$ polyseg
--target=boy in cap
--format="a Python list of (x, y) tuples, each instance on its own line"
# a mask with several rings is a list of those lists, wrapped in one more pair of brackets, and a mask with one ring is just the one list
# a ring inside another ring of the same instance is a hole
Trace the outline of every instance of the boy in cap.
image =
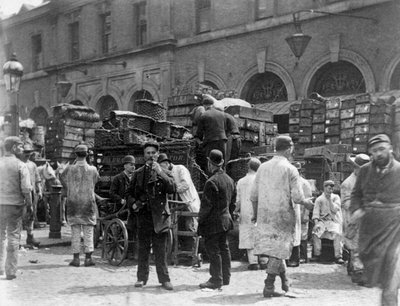
[(333, 240), (335, 260), (336, 264), (343, 264), (344, 262), (342, 258), (342, 226), (343, 221), (341, 209), (341, 204), (340, 197), (332, 192), (335, 184), (332, 180), (328, 180), (323, 183), (324, 188), (324, 192), (316, 199), (312, 218), (315, 225), (313, 229), (313, 235), (314, 255), (319, 262), (322, 248), (321, 239), (324, 238)]
[(222, 152), (218, 150), (211, 150), (208, 159), (208, 165), (209, 171), (212, 175), (206, 182), (204, 187), (199, 214), (199, 223), (198, 232), (204, 239), (205, 248), (210, 260), (210, 272), (211, 278), (207, 281), (198, 285), (202, 288), (218, 289), (223, 285), (229, 285), (231, 273), (231, 257), (229, 247), (227, 240), (227, 234), (229, 230), (233, 229), (233, 221), (231, 215), (235, 209), (236, 191), (233, 180), (226, 174), (222, 168), (224, 161)]
[(81, 241), (81, 231), (83, 231), (85, 259), (84, 266), (93, 266), (95, 264), (91, 256), (94, 249), (94, 243), (93, 239), (94, 231), (94, 227), (96, 224), (96, 212), (97, 210), (95, 198), (95, 185), (99, 179), (99, 175), (96, 168), (88, 164), (86, 160), (88, 153), (88, 146), (81, 144), (75, 147), (76, 160), (74, 164), (68, 165), (62, 174), (60, 179), (63, 185), (66, 195), (66, 200), (67, 216), (68, 222), (71, 226), (72, 237), (71, 244), (73, 255), (73, 259), (70, 263), (71, 266), (80, 267), (80, 258), (79, 260)]
[(370, 161), (370, 157), (365, 154), (359, 154), (354, 157), (351, 157), (350, 160), (354, 165), (354, 169), (351, 175), (342, 182), (340, 191), (342, 203), (343, 225), (343, 231), (345, 239), (345, 243), (346, 247), (350, 250), (350, 259), (348, 265), (348, 273), (350, 273), (353, 282), (358, 283), (362, 282), (361, 278), (363, 267), (362, 263), (359, 257), (358, 250), (358, 241), (359, 223), (349, 224), (350, 219), (351, 215), (350, 210), (350, 206), (351, 194), (361, 167), (362, 166)]
[[(30, 182), (29, 171), (25, 163), (19, 160), (16, 156), (22, 153), (22, 149), (23, 142), (16, 136), (6, 137), (3, 144), (5, 155), (0, 158), (0, 172), (6, 179), (0, 179), (0, 275), (6, 274), (6, 278), (9, 280), (15, 279), (17, 270), (18, 260), (18, 253), (21, 227), (24, 209), (32, 214), (31, 184)], [(7, 255), (5, 258), (6, 250), (7, 244)]]
[(168, 271), (166, 250), (168, 233), (171, 223), (170, 212), (167, 199), (167, 195), (175, 192), (175, 186), (173, 180), (162, 169), (157, 161), (159, 146), (158, 142), (148, 142), (143, 145), (145, 165), (138, 169), (135, 173), (128, 190), (129, 198), (129, 203), (133, 203), (132, 207), (138, 214), (138, 233), (139, 249), (138, 260), (137, 281), (134, 286), (139, 288), (145, 286), (149, 277), (149, 258), (151, 246), (155, 256), (155, 262), (158, 279), (164, 289), (169, 290), (173, 290)]
[(398, 305), (398, 290), (400, 286), (400, 163), (394, 159), (390, 138), (384, 134), (380, 134), (371, 138), (368, 143), (368, 149), (373, 161), (362, 166), (353, 189), (351, 197), (350, 211), (352, 212), (351, 223), (360, 218), (359, 243), (359, 254), (364, 266), (363, 278), (369, 286), (382, 288), (382, 295), (381, 299), (382, 305)]
[[(135, 170), (135, 157), (131, 155), (126, 155), (122, 160), (122, 162), (124, 169), (122, 172), (113, 177), (110, 187), (109, 193), (112, 200), (120, 207), (126, 205), (127, 192)], [(128, 207), (129, 211), (129, 215), (127, 227), (129, 241), (134, 241), (132, 246), (130, 244), (128, 250), (133, 253), (132, 256), (135, 256), (137, 249), (137, 213), (132, 210), (131, 207)]]

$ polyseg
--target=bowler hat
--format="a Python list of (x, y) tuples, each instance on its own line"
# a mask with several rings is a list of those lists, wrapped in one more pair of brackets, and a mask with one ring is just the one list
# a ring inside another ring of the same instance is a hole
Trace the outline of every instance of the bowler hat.
[(135, 164), (135, 157), (131, 155), (126, 155), (122, 160), (122, 164), (125, 165), (126, 163), (130, 163)]
[(379, 134), (369, 139), (368, 144), (368, 146), (369, 148), (378, 143), (384, 142), (387, 143), (391, 144), (391, 141), (389, 137), (385, 134)]
[(223, 165), (224, 161), (222, 152), (220, 150), (214, 149), (213, 151), (212, 149), (207, 158), (209, 162), (215, 166), (219, 167)]
[(158, 158), (157, 161), (159, 163), (163, 163), (161, 162), (167, 161), (171, 163), (171, 161), (168, 157), (167, 154), (163, 153), (161, 153)]
[(82, 152), (88, 152), (88, 148), (87, 146), (83, 144), (80, 144), (76, 146), (74, 150), (75, 153)]
[(325, 186), (323, 187), (330, 186), (334, 186), (335, 185), (334, 181), (330, 180), (325, 180), (327, 181), (324, 181), (323, 185)]
[(370, 161), (370, 157), (368, 155), (364, 154), (358, 154), (354, 157), (350, 157), (350, 159), (355, 165), (360, 166), (361, 166), (369, 162)]
[(206, 94), (205, 94), (201, 97), (203, 97), (202, 104), (205, 105), (213, 105), (214, 103), (214, 101), (211, 96), (210, 96)]
[(276, 138), (275, 145), (276, 151), (284, 151), (293, 146), (293, 142), (291, 138), (292, 137), (281, 135), (283, 136), (279, 136)]

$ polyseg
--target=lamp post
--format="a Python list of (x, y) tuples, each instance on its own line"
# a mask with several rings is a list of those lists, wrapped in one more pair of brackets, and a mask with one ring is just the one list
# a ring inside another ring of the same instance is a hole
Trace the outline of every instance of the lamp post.
[(19, 136), (19, 92), (20, 84), (23, 73), (23, 67), (21, 63), (17, 61), (16, 55), (17, 54), (13, 53), (9, 61), (6, 62), (3, 66), (3, 72), (6, 90), (11, 93), (15, 93), (16, 96), (15, 100), (15, 104), (11, 108), (11, 113), (13, 114), (12, 123), (12, 132), (11, 130), (12, 135)]

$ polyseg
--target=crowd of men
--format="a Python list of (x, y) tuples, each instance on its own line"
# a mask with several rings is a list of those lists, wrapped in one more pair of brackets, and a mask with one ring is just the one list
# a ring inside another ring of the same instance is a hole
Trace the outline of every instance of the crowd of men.
[[(397, 305), (400, 280), (400, 163), (393, 158), (391, 143), (389, 137), (383, 134), (371, 138), (368, 143), (370, 156), (361, 153), (354, 158), (354, 172), (341, 185), (341, 197), (333, 192), (334, 182), (329, 180), (323, 182), (323, 193), (314, 199), (309, 182), (300, 175), (301, 166), (291, 162), (294, 146), (291, 138), (287, 136), (276, 137), (276, 154), (269, 161), (262, 163), (256, 158), (249, 159), (247, 175), (236, 183), (225, 173), (226, 149), (226, 128), (229, 121), (223, 113), (208, 106), (213, 104), (206, 101), (206, 107), (198, 122), (196, 136), (202, 143), (207, 153), (207, 170), (210, 175), (204, 187), (201, 200), (186, 167), (173, 164), (166, 153), (159, 153), (159, 143), (149, 141), (143, 145), (144, 165), (137, 169), (135, 157), (130, 155), (124, 157), (122, 161), (124, 170), (112, 180), (110, 196), (116, 202), (129, 209), (128, 229), (130, 240), (135, 241), (129, 252), (138, 260), (137, 280), (134, 286), (138, 288), (145, 286), (149, 278), (149, 259), (152, 248), (159, 283), (165, 290), (173, 290), (167, 262), (166, 246), (171, 223), (171, 212), (167, 196), (174, 193), (185, 203), (188, 211), (199, 213), (197, 218), (188, 218), (183, 226), (189, 231), (196, 232), (204, 239), (204, 246), (210, 262), (210, 279), (200, 284), (200, 288), (218, 289), (229, 284), (231, 277), (231, 258), (227, 235), (233, 227), (233, 217), (239, 217), (239, 248), (246, 249), (250, 270), (265, 269), (267, 274), (263, 292), (264, 297), (273, 297), (281, 294), (275, 288), (276, 277), (281, 278), (281, 289), (286, 292), (290, 290), (287, 267), (298, 266), (301, 260), (307, 261), (310, 215), (313, 225), (311, 233), (315, 260), (321, 261), (322, 239), (333, 240), (334, 258), (336, 263), (343, 264), (343, 243), (350, 252), (349, 272), (356, 283), (382, 288), (382, 305)], [(7, 137), (4, 142), (5, 155), (0, 158), (0, 172), (5, 174), (0, 183), (0, 273), (10, 280), (16, 277), (21, 224), (25, 214), (29, 221), (28, 238), (32, 244), (32, 224), (34, 220), (35, 198), (42, 193), (29, 171), (29, 167), (24, 158), (23, 143), (18, 137)], [(69, 265), (80, 267), (81, 236), (83, 231), (84, 251), (85, 255), (84, 266), (93, 266), (93, 231), (97, 216), (95, 185), (99, 178), (98, 170), (87, 162), (88, 147), (82, 144), (75, 148), (76, 160), (65, 168), (60, 178), (66, 198), (66, 215), (72, 230), (72, 250), (73, 258)], [(218, 135), (210, 136), (208, 128), (213, 125), (213, 119), (221, 124)], [(195, 241), (191, 238), (186, 242), (188, 249), (193, 249)], [(237, 135), (233, 128), (230, 135)]]

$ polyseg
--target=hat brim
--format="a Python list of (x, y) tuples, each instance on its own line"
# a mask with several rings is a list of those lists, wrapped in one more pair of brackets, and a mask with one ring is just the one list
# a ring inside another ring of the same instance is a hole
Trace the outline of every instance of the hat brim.
[(207, 156), (208, 161), (213, 165), (219, 167), (223, 165), (224, 164), (224, 160), (223, 158), (219, 164), (218, 164), (214, 162), (208, 157)]
[(170, 163), (172, 163), (170, 159), (164, 159), (157, 162), (160, 163), (161, 163), (166, 161)]

